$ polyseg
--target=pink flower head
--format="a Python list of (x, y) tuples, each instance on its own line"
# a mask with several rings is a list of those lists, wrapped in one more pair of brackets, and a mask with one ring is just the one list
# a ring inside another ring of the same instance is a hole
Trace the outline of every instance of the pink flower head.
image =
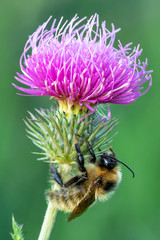
[[(20, 65), (22, 74), (17, 73), (16, 81), (17, 80), (30, 88), (25, 88), (14, 85), (19, 90), (31, 95), (47, 95), (63, 101), (68, 100), (89, 107), (94, 104), (101, 103), (105, 103), (128, 104), (133, 102), (150, 88), (152, 79), (150, 73), (153, 71), (146, 71), (147, 60), (142, 64), (138, 58), (141, 54), (142, 50), (139, 49), (139, 45), (132, 50), (130, 49), (131, 43), (123, 47), (120, 41), (117, 49), (113, 46), (116, 34), (120, 29), (115, 30), (113, 23), (111, 32), (106, 27), (104, 21), (99, 28), (99, 16), (96, 14), (83, 24), (86, 18), (78, 20), (77, 14), (68, 24), (68, 20), (62, 25), (62, 17), (56, 27), (56, 20), (54, 20), (50, 30), (47, 30), (46, 27), (50, 19), (37, 29), (29, 38), (25, 46), (24, 51), (20, 59)], [(147, 81), (149, 81), (149, 86), (142, 94), (143, 85)]]

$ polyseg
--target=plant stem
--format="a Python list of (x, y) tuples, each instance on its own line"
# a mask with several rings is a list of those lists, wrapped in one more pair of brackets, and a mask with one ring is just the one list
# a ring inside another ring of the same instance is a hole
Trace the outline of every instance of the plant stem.
[(49, 202), (48, 205), (44, 219), (41, 229), (40, 234), (38, 240), (48, 240), (50, 236), (52, 229), (54, 225), (55, 220), (57, 211), (57, 209), (55, 209), (54, 204), (51, 202)]

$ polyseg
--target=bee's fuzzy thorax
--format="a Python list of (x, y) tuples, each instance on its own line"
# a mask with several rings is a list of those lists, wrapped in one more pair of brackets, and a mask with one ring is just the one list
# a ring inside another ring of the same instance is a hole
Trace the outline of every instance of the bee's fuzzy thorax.
[(117, 166), (113, 169), (111, 170), (105, 169), (107, 168), (102, 169), (101, 167), (97, 166), (90, 166), (88, 170), (88, 171), (90, 175), (90, 179), (92, 179), (91, 181), (93, 181), (93, 176), (94, 177), (98, 178), (99, 176), (102, 180), (102, 182), (100, 186), (96, 188), (95, 195), (97, 200), (103, 201), (107, 199), (114, 191), (116, 187), (117, 187), (121, 180), (121, 172), (119, 166)]

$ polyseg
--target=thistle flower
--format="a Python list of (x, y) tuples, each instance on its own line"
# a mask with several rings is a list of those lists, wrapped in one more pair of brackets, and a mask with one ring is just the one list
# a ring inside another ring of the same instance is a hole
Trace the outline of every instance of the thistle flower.
[[(35, 145), (39, 147), (41, 151), (37, 154), (43, 155), (41, 159), (54, 165), (64, 180), (74, 175), (78, 175), (77, 162), (77, 153), (75, 146), (79, 146), (84, 157), (86, 164), (89, 162), (90, 156), (88, 148), (88, 142), (91, 144), (97, 158), (104, 151), (111, 150), (108, 144), (113, 139), (107, 137), (117, 123), (114, 119), (102, 122), (98, 121), (97, 112), (92, 115), (86, 114), (88, 110), (94, 111), (93, 107), (101, 103), (105, 103), (128, 104), (133, 102), (150, 88), (152, 79), (150, 73), (153, 71), (146, 71), (147, 64), (147, 60), (142, 63), (138, 59), (142, 52), (139, 45), (131, 50), (131, 42), (123, 47), (119, 40), (118, 48), (114, 48), (115, 35), (121, 29), (116, 29), (112, 23), (112, 31), (108, 30), (104, 21), (99, 27), (99, 16), (96, 14), (84, 23), (86, 17), (82, 19), (78, 19), (77, 15), (69, 22), (62, 23), (63, 17), (56, 26), (56, 20), (54, 20), (50, 30), (47, 30), (46, 27), (50, 19), (37, 29), (29, 38), (25, 46), (24, 51), (20, 59), (20, 65), (22, 73), (17, 73), (16, 80), (27, 86), (21, 87), (13, 84), (17, 89), (29, 95), (47, 95), (51, 98), (55, 98), (59, 104), (59, 108), (52, 108), (49, 110), (37, 110), (38, 114), (34, 115), (30, 112), (30, 117), (26, 123), (28, 135)], [(48, 199), (49, 203), (38, 240), (48, 240), (52, 229), (57, 210), (55, 205)], [(51, 185), (52, 190), (59, 188), (58, 184), (52, 180)], [(148, 81), (150, 86), (142, 92), (143, 84)], [(108, 116), (102, 114), (97, 110), (105, 119)], [(81, 138), (77, 140), (77, 135)]]
[[(111, 32), (106, 27), (105, 20), (99, 28), (99, 16), (95, 13), (84, 25), (85, 18), (78, 20), (77, 14), (68, 24), (68, 20), (62, 25), (62, 17), (56, 27), (56, 20), (54, 20), (50, 30), (47, 30), (46, 27), (50, 19), (37, 29), (29, 38), (25, 46), (24, 51), (20, 59), (20, 66), (23, 74), (17, 73), (16, 80), (29, 87), (29, 89), (12, 84), (19, 90), (30, 95), (47, 95), (57, 99), (62, 109), (65, 110), (73, 105), (80, 106), (85, 106), (93, 111), (92, 105), (104, 103), (128, 104), (133, 102), (150, 88), (152, 79), (150, 73), (153, 71), (146, 71), (147, 61), (141, 63), (138, 58), (141, 54), (140, 45), (131, 50), (131, 42), (123, 47), (120, 41), (117, 49), (113, 46), (116, 33), (121, 29), (115, 29), (113, 23)], [(147, 80), (150, 86), (142, 94), (143, 85)]]

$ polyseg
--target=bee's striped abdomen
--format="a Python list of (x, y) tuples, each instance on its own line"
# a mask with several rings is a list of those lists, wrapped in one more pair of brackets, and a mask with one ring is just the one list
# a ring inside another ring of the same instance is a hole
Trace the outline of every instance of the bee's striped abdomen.
[(81, 187), (82, 186), (77, 186), (74, 188), (62, 188), (62, 189), (49, 192), (48, 195), (49, 200), (53, 202), (57, 208), (61, 210), (66, 210), (64, 211), (69, 212), (73, 210), (81, 200), (85, 194), (86, 193), (86, 189)]

